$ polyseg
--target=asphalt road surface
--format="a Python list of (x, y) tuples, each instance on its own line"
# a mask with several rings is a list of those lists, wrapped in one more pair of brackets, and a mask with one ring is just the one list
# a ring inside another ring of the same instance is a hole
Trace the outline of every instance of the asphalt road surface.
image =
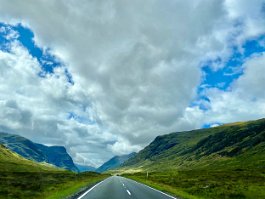
[(88, 190), (83, 194), (76, 199), (174, 199), (175, 197), (171, 196), (148, 186), (126, 178), (118, 176), (112, 176), (97, 184), (93, 187)]

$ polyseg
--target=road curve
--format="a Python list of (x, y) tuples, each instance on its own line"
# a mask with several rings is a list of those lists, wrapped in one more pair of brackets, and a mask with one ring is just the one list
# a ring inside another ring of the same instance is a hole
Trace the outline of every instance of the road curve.
[(129, 179), (123, 177), (117, 176), (112, 176), (97, 184), (93, 187), (88, 190), (83, 194), (76, 199), (177, 199), (174, 197), (164, 193), (145, 185)]

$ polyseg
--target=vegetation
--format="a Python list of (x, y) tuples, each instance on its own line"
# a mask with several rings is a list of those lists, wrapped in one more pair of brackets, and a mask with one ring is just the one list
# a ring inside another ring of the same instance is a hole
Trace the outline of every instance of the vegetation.
[(74, 193), (83, 188), (91, 185), (107, 177), (107, 175), (101, 175), (97, 173), (89, 172), (78, 174), (68, 171), (57, 168), (48, 164), (42, 164), (25, 159), (17, 154), (12, 152), (4, 146), (0, 144), (0, 173), (1, 171), (0, 180), (0, 199), (12, 199), (14, 198), (19, 199), (30, 198), (41, 199), (45, 198), (50, 199), (55, 199), (64, 198)]
[[(235, 123), (213, 128), (196, 130), (185, 132), (173, 133), (163, 136), (159, 136), (149, 145), (135, 156), (124, 163), (123, 167), (113, 172), (123, 173), (127, 177), (140, 181), (161, 190), (183, 198), (189, 198), (193, 199), (204, 198), (208, 199), (217, 198), (236, 198), (241, 199), (248, 198), (252, 199), (261, 198), (265, 198), (265, 119), (255, 121)], [(145, 177), (147, 172), (149, 172), (149, 178)]]
[(12, 198), (21, 199), (27, 198), (42, 199), (56, 199), (65, 198), (77, 192), (83, 188), (91, 185), (107, 177), (107, 175), (101, 175), (97, 173), (88, 172), (86, 173), (78, 174), (67, 172), (2, 172), (0, 178), (0, 199), (14, 199)]
[(184, 199), (213, 199), (211, 198), (220, 199), (228, 198), (235, 199), (242, 199), (246, 198), (251, 199), (265, 198), (265, 169), (256, 171), (252, 170), (198, 170), (167, 172), (157, 172), (149, 173), (147, 179), (146, 173), (142, 173), (126, 174), (125, 177), (131, 178), (146, 184), (160, 190), (176, 196), (180, 197)]

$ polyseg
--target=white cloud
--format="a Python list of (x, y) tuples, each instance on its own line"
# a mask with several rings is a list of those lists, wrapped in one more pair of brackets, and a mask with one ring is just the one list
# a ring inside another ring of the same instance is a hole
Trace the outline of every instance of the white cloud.
[(264, 8), (265, 2), (264, 0), (252, 0), (254, 1), (243, 0), (239, 3), (235, 0), (225, 0), (225, 5), (227, 9), (229, 17), (230, 17), (237, 20), (241, 22), (244, 27), (244, 34), (240, 35), (244, 37), (244, 39), (247, 37), (254, 37), (260, 34), (264, 34), (265, 22), (265, 12)]
[[(73, 77), (74, 85), (68, 83), (63, 71), (59, 69), (52, 75), (42, 78), (36, 76), (40, 69), (37, 62), (23, 49), (17, 44), (13, 49), (13, 54), (1, 52), (0, 71), (3, 75), (0, 93), (1, 105), (2, 129), (9, 128), (38, 141), (50, 144), (64, 144), (78, 162), (84, 161), (98, 165), (104, 160), (109, 159), (112, 154), (118, 154), (130, 152), (139, 149), (147, 144), (157, 135), (174, 131), (198, 128), (205, 122), (212, 119), (204, 116), (204, 112), (197, 107), (189, 107), (190, 103), (196, 96), (196, 90), (200, 83), (201, 76), (200, 65), (203, 61), (218, 57), (223, 57), (223, 63), (212, 67), (223, 67), (226, 59), (231, 55), (231, 45), (241, 45), (246, 38), (257, 36), (262, 32), (262, 11), (258, 11), (263, 1), (255, 1), (250, 6), (248, 1), (238, 4), (231, 0), (222, 1), (216, 0), (193, 0), (187, 1), (175, 0), (164, 2), (158, 0), (134, 1), (115, 0), (103, 1), (96, 1), (30, 0), (26, 3), (18, 0), (14, 1), (0, 0), (0, 21), (13, 24), (21, 23), (34, 31), (36, 43), (41, 47), (50, 49), (67, 67)], [(237, 99), (237, 95), (217, 90), (209, 90), (211, 113), (216, 116), (216, 120), (225, 120), (232, 111), (223, 112), (217, 109), (237, 106), (238, 102), (227, 99), (233, 98)], [(67, 120), (68, 112), (72, 112), (88, 121)], [(239, 21), (244, 25), (234, 26)], [(230, 104), (221, 104), (228, 100)]]
[(246, 61), (243, 66), (244, 70), (244, 73), (239, 79), (235, 80), (229, 91), (224, 91), (214, 88), (215, 89), (210, 89), (205, 93), (210, 100), (210, 110), (206, 114), (205, 121), (212, 122), (217, 122), (226, 123), (261, 118), (263, 118), (265, 114), (265, 98), (264, 91), (265, 79), (264, 75), (265, 71), (265, 53), (253, 56)]
[[(83, 116), (93, 121), (96, 117), (93, 109), (90, 105), (89, 99), (86, 93), (78, 84), (72, 85), (68, 82), (62, 68), (55, 69), (55, 73), (43, 78), (37, 75), (42, 70), (37, 60), (32, 57), (25, 48), (24, 48), (17, 42), (11, 43), (11, 52), (6, 52), (0, 51), (0, 123), (1, 129), (12, 133), (16, 133), (28, 137), (34, 141), (44, 143), (50, 145), (65, 145), (74, 158), (82, 156), (75, 149), (80, 146), (84, 146), (88, 144), (92, 145), (85, 151), (87, 154), (96, 149), (101, 150), (107, 148), (102, 157), (111, 155), (106, 146), (97, 144), (97, 142), (106, 142), (114, 140), (113, 136), (107, 133), (101, 133), (98, 125), (84, 125), (72, 119), (68, 120), (68, 116), (69, 112), (73, 112), (77, 114), (82, 111)], [(98, 162), (98, 154), (88, 158), (92, 161)], [(86, 161), (88, 159), (85, 155), (82, 161)], [(93, 138), (94, 142), (90, 142)]]

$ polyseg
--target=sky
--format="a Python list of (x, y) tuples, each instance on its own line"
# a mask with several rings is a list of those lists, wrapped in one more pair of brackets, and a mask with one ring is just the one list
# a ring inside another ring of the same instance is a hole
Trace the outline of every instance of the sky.
[(140, 150), (150, 143), (156, 136), (174, 132), (217, 126), (226, 123), (264, 118), (265, 114), (265, 0), (173, 0), (163, 1), (155, 0), (135, 1), (119, 0), (29, 0), (25, 1), (15, 0), (0, 0), (0, 131), (17, 134), (46, 145), (64, 145), (75, 163), (98, 166), (115, 155), (121, 155)]

